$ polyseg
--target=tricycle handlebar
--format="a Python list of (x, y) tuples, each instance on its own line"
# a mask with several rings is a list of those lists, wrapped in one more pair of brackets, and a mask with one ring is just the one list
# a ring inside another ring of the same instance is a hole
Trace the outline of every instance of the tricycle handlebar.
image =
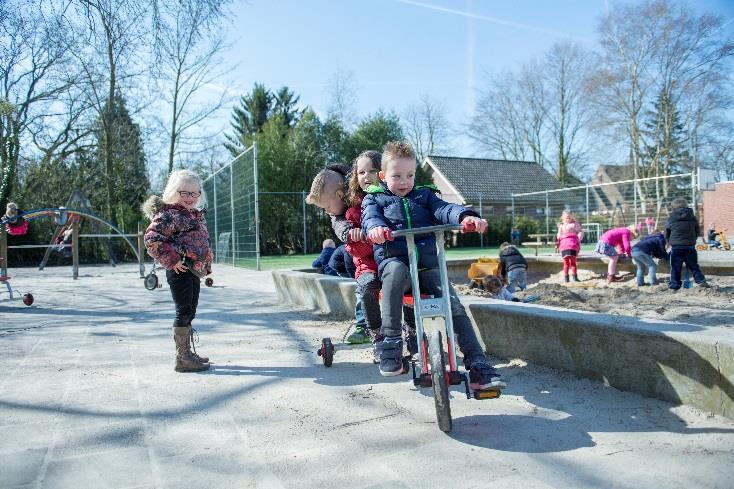
[(393, 237), (400, 237), (410, 235), (422, 234), (435, 233), (439, 231), (458, 231), (462, 230), (462, 225), (448, 224), (450, 225), (439, 225), (415, 228), (399, 230), (392, 231), (391, 233)]

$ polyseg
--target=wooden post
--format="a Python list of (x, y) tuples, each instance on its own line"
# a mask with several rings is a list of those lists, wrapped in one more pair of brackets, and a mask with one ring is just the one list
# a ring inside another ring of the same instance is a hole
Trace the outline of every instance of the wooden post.
[(0, 276), (7, 276), (7, 235), (6, 230), (3, 224), (0, 228)]
[(72, 225), (72, 242), (73, 264), (73, 279), (78, 279), (79, 257), (79, 219), (75, 219)]

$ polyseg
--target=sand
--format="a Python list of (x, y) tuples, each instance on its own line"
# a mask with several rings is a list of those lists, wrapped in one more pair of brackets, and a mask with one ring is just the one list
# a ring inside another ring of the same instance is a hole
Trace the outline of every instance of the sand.
[[(668, 290), (667, 283), (669, 275), (658, 274), (659, 285), (637, 287), (634, 274), (621, 274), (623, 281), (610, 284), (603, 278), (591, 271), (579, 270), (579, 277), (582, 282), (564, 284), (562, 272), (530, 285), (525, 292), (518, 292), (514, 295), (522, 300), (531, 296), (536, 297), (535, 304), (545, 305), (587, 311), (654, 319), (660, 319), (697, 325), (734, 327), (734, 304), (731, 297), (734, 292), (734, 277), (712, 276), (706, 278), (712, 287), (708, 289), (699, 287), (695, 283), (691, 289), (681, 289), (676, 292)], [(486, 293), (459, 285), (456, 289), (461, 293), (489, 297)]]

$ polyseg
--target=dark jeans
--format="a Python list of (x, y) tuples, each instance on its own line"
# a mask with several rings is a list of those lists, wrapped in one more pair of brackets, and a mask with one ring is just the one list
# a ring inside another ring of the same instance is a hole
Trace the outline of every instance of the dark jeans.
[[(382, 289), (383, 293), (382, 306), (382, 335), (387, 336), (400, 336), (402, 332), (401, 323), (403, 294), (411, 289), (409, 267), (400, 261), (395, 260), (386, 264), (382, 273)], [(484, 353), (478, 341), (473, 327), (469, 318), (454, 289), (449, 284), (449, 291), (454, 331), (457, 337), (459, 347), (464, 357), (464, 365), (468, 368), (470, 364), (476, 361), (487, 361)], [(439, 269), (427, 269), (419, 271), (419, 281), (421, 292), (438, 297), (442, 297)]]
[(170, 270), (166, 270), (166, 276), (175, 305), (176, 316), (174, 322), (174, 327), (187, 327), (195, 317), (200, 291), (200, 279), (193, 274), (188, 270), (183, 273), (178, 274)]
[(685, 263), (688, 269), (693, 275), (695, 282), (700, 284), (706, 281), (706, 280), (700, 269), (697, 259), (697, 253), (694, 246), (673, 246), (670, 253), (670, 266), (671, 272), (669, 286), (670, 289), (676, 290), (680, 289), (682, 284), (681, 275), (682, 264)]
[(381, 284), (375, 273), (367, 272), (361, 274), (356, 280), (357, 284), (356, 289), (356, 294), (361, 303), (362, 312), (363, 312), (367, 327), (374, 330), (379, 330), (382, 324), (379, 300), (379, 295)]

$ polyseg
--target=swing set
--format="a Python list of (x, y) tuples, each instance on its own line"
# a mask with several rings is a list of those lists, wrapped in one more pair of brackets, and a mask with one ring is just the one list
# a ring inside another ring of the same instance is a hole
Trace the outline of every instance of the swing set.
[[(78, 280), (79, 264), (79, 248), (80, 238), (122, 238), (128, 245), (138, 260), (140, 277), (144, 278), (144, 248), (143, 233), (126, 234), (119, 230), (116, 226), (94, 214), (89, 210), (68, 209), (64, 207), (31, 210), (19, 213), (12, 218), (4, 218), (0, 220), (0, 277), (7, 277), (8, 249), (47, 248), (39, 270), (43, 270), (52, 250), (58, 250), (71, 249), (73, 278)], [(50, 244), (33, 244), (8, 246), (7, 239), (8, 234), (16, 236), (27, 234), (30, 221), (40, 218), (52, 218), (57, 227)], [(96, 224), (107, 226), (111, 232), (105, 233), (80, 234), (80, 225), (83, 218)], [(137, 246), (133, 242), (130, 238), (136, 238)]]

